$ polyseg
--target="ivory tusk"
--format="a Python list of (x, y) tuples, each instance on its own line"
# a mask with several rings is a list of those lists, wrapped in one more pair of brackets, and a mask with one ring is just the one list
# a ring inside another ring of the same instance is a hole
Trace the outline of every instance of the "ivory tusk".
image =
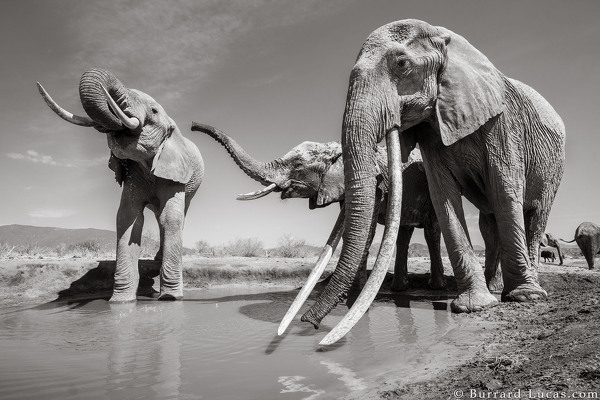
[(376, 295), (386, 275), (393, 254), (395, 242), (399, 229), (402, 194), (401, 161), (399, 134), (397, 128), (387, 133), (386, 139), (390, 178), (390, 199), (388, 205), (385, 227), (381, 246), (373, 269), (363, 289), (350, 310), (338, 324), (321, 340), (320, 345), (329, 345), (334, 343), (344, 336), (360, 319), (368, 309)]
[(137, 129), (140, 124), (140, 122), (137, 118), (133, 117), (128, 117), (118, 105), (114, 100), (105, 87), (101, 85), (106, 97), (109, 106), (113, 113), (117, 116), (124, 126), (131, 130)]
[(244, 200), (242, 201), (258, 199), (265, 196), (274, 191), (277, 187), (278, 186), (274, 183), (273, 183), (268, 186), (262, 189), (257, 191), (244, 194), (240, 194), (235, 198), (238, 200)]
[(59, 116), (65, 120), (71, 123), (76, 125), (88, 127), (99, 126), (99, 124), (88, 117), (83, 117), (75, 115), (69, 112), (61, 107), (54, 101), (43, 87), (39, 82), (37, 82), (38, 90), (48, 106)]
[(278, 331), (278, 335), (282, 335), (288, 327), (291, 322), (310, 294), (315, 286), (327, 265), (342, 236), (344, 220), (344, 207), (342, 207), (339, 214), (330, 236), (306, 282), (298, 294), (279, 325)]

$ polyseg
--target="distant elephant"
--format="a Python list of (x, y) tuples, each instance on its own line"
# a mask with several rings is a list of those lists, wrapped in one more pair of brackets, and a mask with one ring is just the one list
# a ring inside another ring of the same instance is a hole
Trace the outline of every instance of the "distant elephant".
[(577, 244), (585, 258), (588, 264), (589, 269), (593, 269), (595, 264), (595, 255), (600, 252), (600, 226), (597, 225), (591, 222), (583, 222), (577, 227), (574, 240), (569, 241), (561, 240), (567, 243), (577, 242)]
[[(191, 130), (204, 132), (225, 147), (236, 163), (249, 176), (267, 187), (256, 192), (238, 196), (239, 200), (250, 200), (262, 197), (272, 192), (281, 192), (281, 198), (309, 198), (309, 209), (326, 206), (334, 202), (344, 202), (344, 189), (343, 162), (341, 144), (334, 142), (324, 143), (304, 142), (295, 147), (282, 157), (267, 163), (255, 160), (233, 139), (217, 128), (193, 122)], [(440, 252), (440, 230), (430, 197), (423, 163), (419, 152), (416, 148), (411, 155), (409, 162), (403, 165), (404, 200), (399, 232), (396, 242), (397, 250), (394, 274), (391, 289), (397, 291), (405, 290), (408, 286), (407, 271), (407, 263), (409, 244), (414, 228), (423, 228), (430, 255), (431, 264), (429, 286), (437, 290), (445, 286), (442, 260)], [(381, 173), (381, 191), (387, 193), (387, 156), (384, 150), (378, 149), (377, 163)], [(383, 194), (377, 222), (384, 225), (387, 205), (386, 200), (387, 196)]]
[(559, 240), (549, 233), (545, 233), (541, 240), (540, 245), (540, 246), (545, 247), (553, 247), (557, 249), (557, 251), (559, 259), (559, 265), (563, 265), (563, 257), (561, 248), (559, 242)]
[(318, 327), (321, 321), (346, 295), (368, 246), (373, 228), (371, 221), (377, 204), (376, 145), (385, 138), (388, 154), (390, 184), (387, 222), (381, 249), (367, 284), (346, 315), (320, 344), (331, 344), (343, 337), (368, 309), (380, 286), (392, 256), (400, 220), (402, 189), (401, 163), (418, 143), (422, 154), (431, 196), (458, 286), (458, 297), (450, 304), (453, 312), (472, 312), (497, 304), (497, 299), (488, 291), (484, 275), (471, 244), (462, 204), (463, 195), (487, 217), (498, 237), (504, 287), (501, 299), (505, 301), (526, 301), (546, 298), (547, 294), (539, 284), (537, 274), (539, 246), (564, 168), (565, 132), (562, 120), (547, 101), (529, 86), (505, 76), (480, 52), (461, 36), (443, 27), (436, 27), (417, 20), (401, 20), (378, 28), (366, 39), (351, 71), (342, 128), (342, 147), (345, 181), (345, 222), (343, 247), (337, 267), (324, 291), (301, 319)]
[(553, 263), (555, 260), (555, 256), (554, 252), (548, 250), (544, 250), (542, 251), (541, 252), (541, 256), (544, 260), (544, 262), (548, 262), (548, 260), (551, 260)]
[(77, 125), (92, 127), (106, 134), (111, 152), (109, 168), (114, 171), (116, 180), (123, 188), (117, 216), (117, 243), (115, 281), (111, 302), (135, 301), (139, 280), (138, 262), (144, 219), (143, 211), (146, 206), (156, 214), (160, 232), (160, 248), (157, 258), (162, 260), (160, 276), (160, 300), (182, 299), (183, 295), (182, 270), (182, 236), (185, 216), (190, 203), (202, 180), (204, 172), (204, 164), (198, 148), (183, 136), (175, 123), (152, 97), (140, 91), (126, 88), (111, 72), (99, 69), (93, 69), (84, 73), (80, 81), (79, 92), (82, 105), (89, 117), (73, 115), (56, 104), (38, 82), (38, 87), (42, 96), (53, 111), (67, 121)]

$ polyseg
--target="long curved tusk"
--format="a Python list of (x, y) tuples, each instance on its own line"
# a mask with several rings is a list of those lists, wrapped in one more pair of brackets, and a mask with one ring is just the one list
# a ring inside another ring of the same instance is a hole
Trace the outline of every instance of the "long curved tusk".
[(88, 117), (83, 117), (75, 115), (69, 112), (61, 107), (54, 101), (43, 87), (38, 81), (37, 86), (40, 93), (43, 98), (48, 106), (59, 116), (65, 120), (76, 125), (88, 127), (99, 126), (99, 124)]
[(105, 87), (101, 85), (106, 97), (109, 106), (112, 111), (120, 120), (124, 126), (131, 130), (137, 129), (140, 124), (140, 120), (134, 117), (129, 117), (125, 114), (114, 100)]
[(373, 269), (363, 289), (352, 307), (340, 322), (321, 340), (320, 345), (329, 345), (334, 343), (344, 336), (355, 325), (368, 309), (376, 295), (385, 277), (393, 254), (395, 242), (399, 230), (402, 193), (401, 164), (399, 133), (396, 128), (387, 133), (386, 139), (390, 177), (390, 197), (386, 219), (386, 224), (380, 249)]
[(279, 325), (278, 331), (278, 335), (282, 335), (288, 327), (291, 322), (310, 294), (315, 286), (327, 265), (342, 236), (344, 223), (344, 218), (345, 214), (344, 207), (342, 207), (328, 240), (321, 252), (319, 257), (305, 284), (298, 294)]
[(274, 183), (273, 183), (268, 186), (262, 189), (257, 191), (244, 194), (240, 194), (235, 198), (238, 200), (246, 201), (247, 200), (252, 200), (260, 198), (265, 196), (274, 191), (277, 187), (278, 186)]

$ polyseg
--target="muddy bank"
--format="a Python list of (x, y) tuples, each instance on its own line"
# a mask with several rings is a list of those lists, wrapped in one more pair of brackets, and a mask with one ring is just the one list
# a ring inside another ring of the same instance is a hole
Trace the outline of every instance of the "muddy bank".
[[(14, 259), (12, 260), (0, 260), (0, 304), (5, 306), (34, 303), (41, 303), (54, 300), (66, 300), (88, 298), (109, 298), (112, 292), (115, 260), (69, 259)], [(316, 259), (255, 258), (237, 257), (225, 258), (199, 258), (184, 260), (183, 275), (185, 289), (207, 288), (213, 285), (235, 284), (258, 285), (280, 285), (292, 288), (302, 285), (312, 268)], [(144, 296), (152, 296), (158, 288), (160, 263), (152, 260), (139, 260), (140, 286), (138, 294)]]
[[(497, 325), (492, 334), (478, 350), (476, 355), (457, 367), (445, 370), (435, 376), (418, 377), (411, 382), (399, 379), (395, 383), (379, 382), (369, 394), (361, 397), (369, 399), (449, 399), (468, 398), (514, 398), (516, 392), (522, 398), (567, 398), (584, 392), (585, 396), (576, 398), (597, 398), (600, 386), (600, 273), (588, 270), (583, 260), (569, 261), (570, 266), (542, 265), (540, 269), (540, 282), (549, 294), (548, 300), (530, 303), (502, 303), (495, 307), (475, 314), (456, 316), (466, 326), (493, 321)], [(469, 333), (464, 331), (463, 336), (468, 337)]]

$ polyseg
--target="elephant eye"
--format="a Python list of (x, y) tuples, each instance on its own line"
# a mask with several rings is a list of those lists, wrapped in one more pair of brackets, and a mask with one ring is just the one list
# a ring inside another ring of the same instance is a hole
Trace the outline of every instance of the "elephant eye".
[(158, 110), (156, 108), (152, 107), (151, 110), (153, 114), (157, 114), (158, 112)]
[(399, 57), (396, 61), (396, 63), (398, 67), (403, 69), (409, 66), (410, 64), (410, 60), (406, 57)]

